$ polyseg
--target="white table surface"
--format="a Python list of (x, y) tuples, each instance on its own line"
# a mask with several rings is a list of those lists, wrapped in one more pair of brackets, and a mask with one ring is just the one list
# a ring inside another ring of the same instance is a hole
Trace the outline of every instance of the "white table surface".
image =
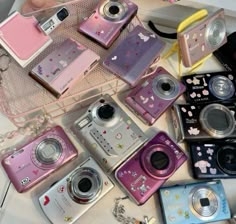
[[(74, 161), (58, 171), (31, 190), (25, 193), (17, 193), (13, 186), (11, 185), (3, 206), (0, 212), (0, 224), (48, 224), (50, 223), (39, 207), (37, 200), (38, 196), (47, 189), (55, 180), (59, 179), (76, 166), (77, 160)], [(91, 224), (118, 223), (113, 216), (112, 213), (115, 198), (124, 196), (125, 194), (116, 184), (115, 188), (110, 192), (80, 218), (76, 223), (85, 224)], [(125, 205), (126, 213), (127, 215), (142, 220), (144, 215), (146, 215), (150, 218), (153, 217), (157, 220), (155, 224), (163, 224), (160, 207), (157, 194), (154, 194), (143, 206), (138, 206), (128, 199), (121, 202)], [(169, 126), (167, 113), (163, 114), (152, 127), (145, 125), (126, 108), (122, 103), (124, 95), (128, 93), (124, 93), (113, 96), (117, 102), (132, 118), (141, 128), (146, 134), (150, 138), (156, 134), (159, 130), (163, 130), (167, 132), (172, 136), (172, 130)], [(188, 159), (166, 183), (165, 185), (170, 185), (180, 183), (186, 183), (196, 181), (192, 177), (190, 161)], [(236, 179), (229, 179), (227, 180), (222, 180), (231, 209), (232, 213), (236, 213)], [(159, 65), (165, 68), (174, 75), (177, 75), (176, 55), (165, 61), (160, 61)], [(221, 71), (223, 69), (215, 59), (211, 58), (201, 67), (200, 71)], [(4, 115), (0, 114), (0, 134), (3, 134), (16, 128)], [(0, 205), (9, 181), (1, 166), (0, 171)], [(61, 125), (68, 130), (70, 125), (70, 119), (67, 114), (63, 117), (55, 120), (55, 123)], [(6, 144), (0, 145), (0, 149), (3, 150), (8, 146), (16, 144), (22, 140), (22, 138), (17, 138), (7, 142)], [(78, 149), (81, 154), (84, 150), (78, 142), (77, 139), (68, 132), (69, 136)], [(182, 143), (181, 145), (188, 155), (188, 151)], [(218, 223), (228, 223), (227, 221), (217, 222)]]

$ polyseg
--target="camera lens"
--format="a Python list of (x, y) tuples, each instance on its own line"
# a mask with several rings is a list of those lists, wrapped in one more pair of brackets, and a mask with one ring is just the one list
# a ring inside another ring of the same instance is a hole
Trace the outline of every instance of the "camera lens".
[(114, 5), (112, 5), (109, 9), (109, 13), (113, 15), (114, 15), (118, 14), (120, 10), (118, 6)]
[(98, 116), (103, 120), (107, 120), (112, 118), (115, 112), (115, 109), (111, 106), (112, 105), (106, 104), (102, 106), (98, 109)]
[(167, 155), (165, 153), (158, 151), (156, 152), (154, 152), (151, 156), (150, 160), (153, 167), (158, 170), (163, 170), (167, 168), (169, 164), (169, 160)]
[(67, 9), (64, 8), (60, 10), (57, 14), (58, 19), (61, 21), (65, 20), (66, 16), (67, 18), (69, 14), (67, 10)]
[(87, 178), (83, 178), (83, 179), (79, 181), (78, 185), (78, 189), (82, 192), (87, 192), (91, 189), (92, 185), (91, 181), (89, 181), (91, 180)]
[(164, 91), (168, 91), (172, 88), (171, 87), (169, 83), (162, 83), (161, 86), (162, 90)]

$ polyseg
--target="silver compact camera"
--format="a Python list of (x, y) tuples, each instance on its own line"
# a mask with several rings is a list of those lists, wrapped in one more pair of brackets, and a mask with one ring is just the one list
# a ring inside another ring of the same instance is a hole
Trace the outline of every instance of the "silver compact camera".
[(39, 21), (38, 28), (47, 35), (50, 33), (64, 21), (69, 15), (69, 13), (66, 7), (62, 7), (62, 8), (54, 10), (51, 11), (50, 15), (48, 15), (44, 17), (38, 19)]
[(45, 214), (50, 221), (57, 224), (73, 223), (81, 216), (90, 208), (111, 190), (114, 186), (113, 184), (94, 160), (90, 156), (74, 170), (71, 172), (61, 180), (60, 180), (55, 184), (39, 198), (39, 202), (42, 209)]
[(106, 94), (99, 99), (91, 105), (83, 116), (76, 120), (72, 128), (73, 131), (80, 141), (90, 152), (97, 161), (104, 169), (108, 173), (112, 172), (115, 168), (133, 153), (148, 140), (142, 131), (134, 122), (119, 106), (112, 98), (110, 95)]

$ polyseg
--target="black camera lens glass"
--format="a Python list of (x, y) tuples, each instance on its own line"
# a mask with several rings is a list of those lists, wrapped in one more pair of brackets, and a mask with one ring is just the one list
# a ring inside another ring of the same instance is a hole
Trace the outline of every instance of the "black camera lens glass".
[(167, 155), (165, 153), (161, 152), (157, 151), (159, 152), (155, 152), (151, 155), (150, 162), (151, 160), (151, 164), (155, 169), (159, 170), (163, 170), (167, 168), (169, 164), (169, 159)]
[(118, 6), (114, 5), (109, 7), (109, 13), (113, 15), (114, 15), (118, 14), (120, 10)]
[(91, 189), (92, 185), (92, 181), (91, 183), (90, 179), (86, 178), (84, 178), (80, 180), (78, 184), (78, 189), (82, 192), (87, 192)]
[(227, 173), (231, 174), (235, 174), (236, 172), (236, 148), (235, 148), (232, 146), (228, 145), (228, 146), (226, 145), (219, 150), (217, 154), (219, 166)]
[(201, 207), (206, 207), (210, 205), (209, 199), (207, 198), (201, 198), (200, 201)]
[(103, 120), (107, 120), (112, 118), (115, 112), (115, 109), (111, 106), (112, 105), (106, 104), (102, 106), (98, 109), (98, 116)]
[(67, 18), (69, 14), (68, 11), (64, 8), (60, 10), (57, 14), (58, 19), (61, 21), (65, 20), (66, 16)]
[(209, 124), (210, 127), (215, 130), (222, 131), (226, 130), (229, 126), (229, 118), (225, 112), (221, 110), (217, 109), (215, 109), (208, 113), (207, 120)]
[(161, 86), (162, 90), (165, 91), (170, 91), (171, 87), (172, 86), (168, 83), (162, 83)]

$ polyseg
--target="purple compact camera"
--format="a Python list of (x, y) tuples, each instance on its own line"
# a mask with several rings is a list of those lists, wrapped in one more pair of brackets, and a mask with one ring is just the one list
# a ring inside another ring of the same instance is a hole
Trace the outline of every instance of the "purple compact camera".
[(129, 195), (137, 204), (141, 204), (145, 203), (168, 178), (173, 175), (176, 170), (187, 160), (187, 157), (179, 146), (164, 132), (160, 132), (142, 148), (128, 160), (120, 167), (115, 171), (115, 177), (122, 187), (127, 191)]
[(106, 48), (109, 48), (129, 22), (133, 19), (133, 17), (137, 14), (138, 6), (132, 2), (128, 0), (105, 0), (100, 2), (93, 12), (92, 15), (85, 19), (79, 26), (78, 30), (83, 33), (95, 40), (99, 43)]
[(142, 82), (135, 87), (129, 94), (126, 98), (126, 102), (128, 107), (133, 111), (147, 124), (152, 125), (177, 99), (185, 90), (185, 86), (179, 81), (170, 74), (163, 68), (159, 67), (153, 75), (149, 76)]

